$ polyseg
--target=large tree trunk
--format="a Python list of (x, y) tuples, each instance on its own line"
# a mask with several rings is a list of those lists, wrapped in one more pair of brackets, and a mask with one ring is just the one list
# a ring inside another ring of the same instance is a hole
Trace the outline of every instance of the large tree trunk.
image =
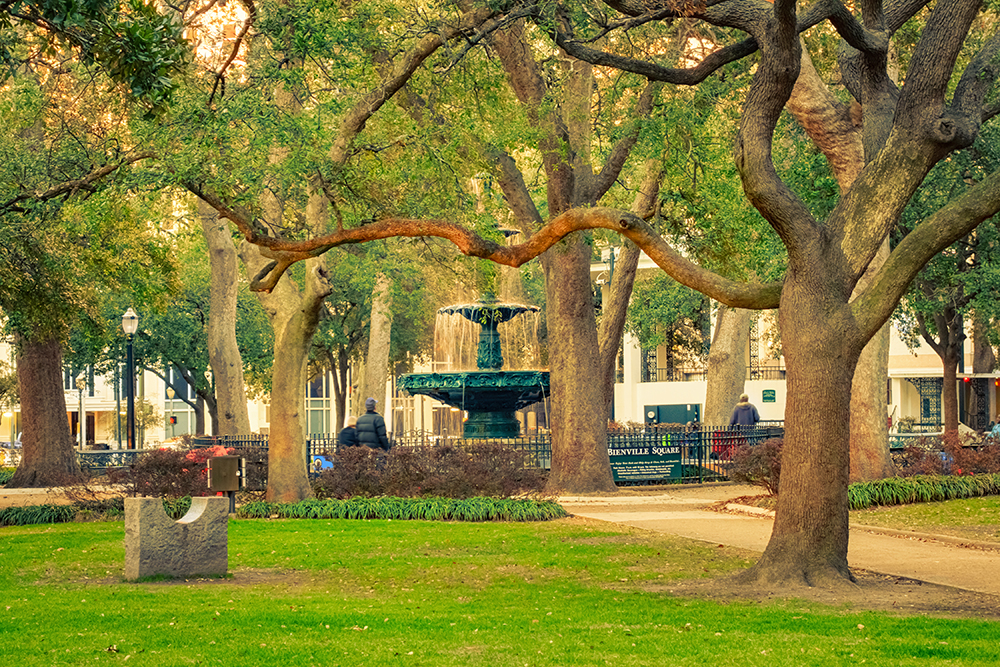
[(946, 354), (942, 357), (943, 373), (943, 383), (941, 396), (944, 424), (944, 433), (946, 437), (950, 434), (957, 438), (959, 420), (957, 378), (959, 360), (957, 351), (952, 347), (948, 347)]
[(55, 340), (37, 342), (19, 339), (17, 370), (21, 405), (23, 457), (12, 478), (6, 483), (8, 488), (48, 487), (70, 485), (82, 481), (83, 476), (73, 448), (74, 440), (70, 430), (63, 386), (62, 352), (60, 343)]
[(610, 415), (614, 400), (615, 376), (616, 361), (622, 342), (628, 307), (634, 285), (641, 250), (632, 243), (626, 243), (623, 249), (618, 256), (609, 290), (609, 297), (602, 307), (602, 316), (598, 336), (600, 347), (600, 359), (605, 411), (605, 415)]
[(853, 380), (850, 414), (850, 470), (849, 479), (851, 483), (885, 478), (896, 474), (888, 443), (887, 373), (889, 350), (889, 325), (887, 324), (868, 343), (860, 356)]
[(546, 277), (547, 314), (552, 402), (551, 418), (552, 440), (552, 467), (547, 488), (555, 492), (574, 493), (600, 491), (615, 491), (607, 448), (606, 413), (594, 408), (605, 404), (602, 383), (593, 381), (600, 375), (596, 321), (591, 295), (589, 269), (591, 248), (582, 234), (572, 234), (541, 258)]
[(205, 403), (204, 399), (199, 395), (196, 399), (196, 407), (194, 412), (195, 416), (195, 434), (206, 434), (208, 429), (207, 430)]
[[(854, 377), (851, 403), (850, 432), (850, 482), (874, 480), (892, 476), (896, 471), (891, 456), (888, 439), (888, 403), (887, 392), (890, 325), (886, 323), (866, 345), (859, 359)], [(855, 288), (855, 294), (868, 287), (875, 273), (885, 262), (889, 253), (889, 245), (887, 240), (882, 245), (876, 257)]]
[[(836, 99), (816, 70), (807, 51), (803, 48), (799, 76), (786, 106), (828, 160), (842, 193), (847, 192), (864, 166), (861, 126), (852, 119), (849, 108)], [(887, 324), (870, 342), (859, 360), (855, 373), (851, 406), (850, 481), (872, 480), (890, 476), (895, 472), (888, 447), (887, 404), (885, 386), (887, 381), (889, 328)], [(856, 289), (863, 289), (889, 254), (886, 244)]]
[[(274, 331), (274, 358), (272, 370), (271, 409), (268, 449), (268, 469), (267, 500), (273, 502), (296, 502), (312, 496), (307, 470), (305, 434), (303, 414), (307, 362), (313, 336), (318, 325), (323, 298), (330, 293), (321, 258), (307, 260), (305, 284), (301, 291), (289, 275), (283, 276), (271, 293), (258, 293)], [(241, 245), (240, 254), (249, 275), (253, 275), (268, 262), (255, 246), (245, 242)]]
[(384, 273), (380, 273), (373, 288), (368, 350), (364, 367), (363, 379), (359, 387), (357, 398), (352, 405), (352, 413), (360, 415), (365, 412), (365, 400), (370, 397), (375, 398), (377, 402), (377, 411), (388, 417), (386, 413), (388, 406), (384, 405), (385, 401), (391, 334), (391, 281)]
[(973, 326), (973, 356), (972, 369), (974, 374), (992, 373), (996, 366), (996, 356), (988, 336), (989, 323), (977, 311), (972, 314)]
[(735, 309), (720, 304), (717, 312), (716, 327), (709, 353), (707, 371), (706, 402), (702, 423), (709, 426), (728, 426), (732, 411), (744, 389), (746, 376), (746, 348), (749, 337), (751, 318), (755, 315), (751, 310)]
[[(763, 556), (745, 577), (769, 583), (785, 582), (813, 586), (837, 586), (852, 578), (847, 563), (848, 528), (849, 422), (845, 417), (849, 414), (852, 378), (862, 347), (853, 345), (846, 330), (847, 324), (827, 317), (836, 309), (835, 298), (823, 298), (820, 276), (810, 280), (808, 285), (796, 285), (791, 274), (785, 283), (781, 301), (780, 316), (784, 352), (787, 363), (787, 399), (781, 482), (772, 534)], [(825, 308), (824, 301), (835, 305)]]
[(236, 327), (238, 284), (237, 254), (227, 225), (213, 208), (199, 200), (199, 212), (203, 233), (208, 247), (211, 267), (209, 315), (207, 329), (208, 354), (214, 380), (216, 402), (215, 435), (241, 435), (250, 433), (250, 425), (244, 381), (242, 358), (236, 342)]

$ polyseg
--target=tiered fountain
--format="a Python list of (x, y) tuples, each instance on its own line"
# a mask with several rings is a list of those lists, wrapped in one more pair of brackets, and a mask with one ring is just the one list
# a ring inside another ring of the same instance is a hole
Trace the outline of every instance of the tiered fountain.
[(480, 327), (475, 371), (459, 371), (409, 374), (401, 376), (397, 382), (398, 388), (410, 394), (427, 395), (445, 404), (465, 410), (469, 415), (463, 430), (463, 437), (467, 439), (514, 438), (520, 434), (520, 425), (513, 413), (518, 410), (543, 400), (549, 393), (549, 372), (533, 370), (502, 370), (504, 363), (498, 326), (525, 312), (537, 312), (539, 307), (516, 304), (498, 303), (490, 293), (475, 303), (444, 307), (437, 312), (444, 314), (458, 314)]

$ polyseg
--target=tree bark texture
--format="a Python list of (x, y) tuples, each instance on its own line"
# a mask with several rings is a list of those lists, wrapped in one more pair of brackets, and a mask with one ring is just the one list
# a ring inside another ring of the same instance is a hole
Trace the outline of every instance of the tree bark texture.
[[(851, 483), (892, 477), (896, 472), (889, 447), (888, 434), (888, 398), (887, 393), (890, 334), (890, 324), (886, 323), (866, 345), (860, 357), (855, 372), (851, 399), (850, 428), (850, 451), (851, 463), (849, 479)], [(889, 245), (887, 240), (855, 288), (856, 294), (867, 288), (889, 255)]]
[(886, 323), (865, 347), (859, 359), (852, 385), (850, 413), (850, 483), (880, 479), (893, 476), (896, 472), (889, 448), (888, 435), (887, 370), (888, 366), (890, 325)]
[[(330, 292), (322, 270), (322, 258), (306, 262), (305, 286), (299, 289), (286, 274), (271, 293), (260, 293), (259, 297), (274, 331), (274, 354), (272, 380), (268, 460), (267, 500), (274, 502), (295, 502), (313, 496), (308, 478), (304, 421), (306, 370), (312, 339), (318, 324), (322, 300)], [(268, 262), (254, 245), (243, 242), (239, 253), (249, 274), (253, 274)]]
[(590, 288), (589, 264), (591, 248), (582, 235), (573, 235), (541, 259), (546, 277), (547, 313), (550, 367), (552, 451), (552, 465), (547, 487), (552, 492), (573, 493), (616, 490), (611, 475), (606, 440), (606, 413), (594, 407), (604, 405), (603, 383), (593, 381), (600, 376), (600, 359), (596, 323)]
[(613, 276), (608, 290), (609, 296), (602, 309), (602, 315), (598, 335), (600, 347), (600, 360), (605, 410), (605, 415), (610, 415), (614, 400), (616, 362), (623, 338), (629, 303), (634, 285), (641, 250), (633, 244), (627, 243), (618, 255)]
[(200, 200), (198, 211), (209, 254), (211, 272), (209, 314), (207, 329), (207, 339), (209, 358), (215, 386), (216, 410), (215, 431), (216, 435), (242, 435), (251, 433), (244, 379), (242, 359), (236, 340), (237, 299), (239, 282), (237, 253), (227, 224), (219, 219), (218, 212)]
[(957, 438), (959, 420), (957, 376), (959, 358), (955, 350), (951, 349), (942, 357), (943, 374), (941, 397), (945, 436), (952, 434)]
[(728, 426), (733, 409), (744, 389), (747, 369), (746, 349), (749, 338), (751, 320), (755, 315), (752, 311), (719, 305), (716, 317), (716, 327), (708, 357), (705, 412), (702, 418), (705, 425), (712, 426)]
[(816, 326), (826, 320), (824, 310), (816, 307), (814, 299), (820, 279), (807, 281), (807, 285), (786, 284), (780, 314), (781, 330), (798, 334), (782, 337), (787, 366), (787, 399), (782, 471), (775, 521), (770, 541), (760, 561), (746, 574), (747, 578), (768, 582), (787, 582), (812, 586), (830, 586), (851, 578), (847, 560), (848, 530), (848, 506), (846, 490), (849, 472), (849, 421), (845, 417), (849, 414), (853, 373), (862, 347), (841, 333), (838, 321)]
[(973, 354), (972, 371), (977, 374), (984, 373), (992, 373), (996, 366), (996, 357), (995, 352), (989, 340), (988, 333), (989, 323), (978, 313), (974, 312), (972, 317), (973, 325)]
[[(852, 116), (849, 107), (836, 99), (815, 68), (807, 50), (803, 48), (799, 75), (786, 106), (827, 159), (842, 193), (848, 191), (864, 166), (864, 153), (861, 127)], [(888, 355), (889, 325), (885, 325), (866, 347), (856, 368), (852, 393), (850, 442), (851, 460), (851, 482), (885, 478), (894, 474), (895, 468), (891, 459), (888, 442), (886, 382), (888, 377)], [(887, 243), (855, 289), (864, 289), (888, 256)]]
[(17, 372), (21, 404), (22, 434), (22, 460), (6, 487), (13, 488), (54, 487), (79, 483), (83, 478), (74, 449), (74, 439), (70, 431), (63, 385), (62, 352), (60, 343), (55, 340), (35, 342), (19, 337), (18, 344)]
[[(391, 310), (391, 281), (385, 273), (379, 273), (373, 288), (368, 347), (364, 368), (363, 382), (351, 407), (353, 414), (360, 415), (365, 413), (365, 401), (369, 396), (377, 400), (377, 411), (387, 418), (391, 416), (385, 412), (388, 408), (385, 403), (391, 336), (392, 315)], [(392, 424), (387, 420), (390, 429)]]

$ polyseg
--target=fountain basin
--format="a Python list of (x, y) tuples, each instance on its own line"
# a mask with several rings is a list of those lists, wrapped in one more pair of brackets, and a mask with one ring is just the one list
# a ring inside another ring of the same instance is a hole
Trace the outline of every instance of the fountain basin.
[(549, 373), (545, 371), (516, 371), (479, 370), (464, 372), (432, 373), (414, 373), (401, 376), (397, 381), (397, 388), (411, 395), (426, 395), (448, 405), (462, 409), (470, 413), (464, 427), (463, 437), (473, 439), (517, 437), (520, 433), (520, 425), (514, 415), (515, 411), (543, 400), (549, 393)]

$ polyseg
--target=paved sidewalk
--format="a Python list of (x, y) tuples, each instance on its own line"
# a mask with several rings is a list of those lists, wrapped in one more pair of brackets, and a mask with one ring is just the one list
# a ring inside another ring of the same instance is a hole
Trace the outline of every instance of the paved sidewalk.
[[(704, 509), (707, 505), (743, 495), (758, 495), (760, 490), (733, 485), (679, 489), (663, 495), (584, 497), (562, 497), (559, 502), (572, 514), (680, 536), (716, 544), (722, 544), (763, 552), (769, 539), (773, 522), (771, 518), (721, 513)], [(1000, 545), (991, 550), (961, 547), (954, 538), (925, 536), (897, 531), (893, 534), (877, 533), (860, 526), (851, 525), (848, 560), (851, 567), (1000, 596)]]

